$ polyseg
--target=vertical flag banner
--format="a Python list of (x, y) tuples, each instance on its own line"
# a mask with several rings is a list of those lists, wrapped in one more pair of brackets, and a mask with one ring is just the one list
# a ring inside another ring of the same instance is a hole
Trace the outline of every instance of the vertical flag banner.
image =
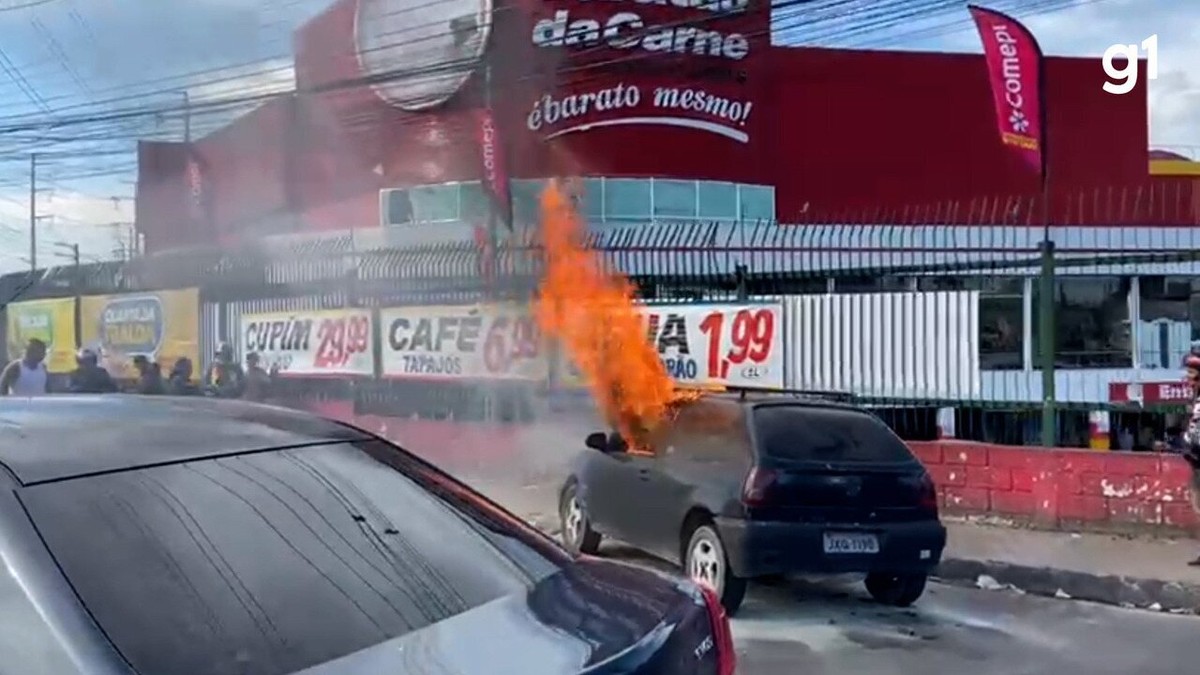
[(1044, 181), (1046, 176), (1045, 155), (1046, 133), (1043, 87), (1043, 56), (1039, 45), (1031, 32), (1017, 20), (993, 10), (972, 6), (968, 8), (981, 37), (994, 102), (1001, 141), (1021, 157), (1022, 161)]

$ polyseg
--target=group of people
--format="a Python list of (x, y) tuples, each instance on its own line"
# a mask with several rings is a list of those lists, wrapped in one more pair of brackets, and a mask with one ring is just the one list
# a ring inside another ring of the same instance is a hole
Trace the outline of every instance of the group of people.
[[(178, 358), (165, 378), (159, 364), (143, 355), (136, 355), (131, 362), (138, 374), (131, 386), (124, 389), (130, 393), (149, 395), (202, 395), (223, 398), (237, 398), (261, 402), (271, 398), (275, 375), (262, 367), (257, 353), (247, 355), (244, 369), (236, 360), (231, 346), (224, 342), (216, 352), (199, 385), (193, 381), (194, 365), (187, 357)], [(27, 343), (22, 357), (8, 364), (0, 374), (0, 395), (31, 396), (53, 393), (45, 361), (47, 346), (42, 340), (32, 339)], [(70, 373), (63, 393), (113, 393), (124, 390), (107, 370), (100, 365), (100, 356), (94, 349), (82, 348), (76, 355), (76, 368)]]

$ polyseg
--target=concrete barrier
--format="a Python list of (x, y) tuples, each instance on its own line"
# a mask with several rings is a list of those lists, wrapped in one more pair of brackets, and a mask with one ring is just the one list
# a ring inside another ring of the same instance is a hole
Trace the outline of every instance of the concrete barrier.
[[(1178, 456), (1156, 454), (995, 445), (969, 441), (945, 440), (908, 443), (937, 483), (940, 506), (949, 514), (990, 516), (1028, 523), (1044, 528), (1163, 533), (1181, 533), (1198, 525), (1189, 501), (1190, 467)], [(312, 411), (351, 423), (381, 435), (457, 475), (483, 475), (514, 470), (533, 477), (540, 467), (558, 464), (581, 448), (582, 432), (567, 429), (543, 431), (534, 438), (530, 428), (514, 424), (471, 423), (354, 415), (350, 403), (333, 401), (310, 405)]]
[(1003, 446), (966, 441), (911, 442), (910, 445), (935, 479), (943, 508), (950, 513), (989, 515), (1024, 521), (1043, 527), (1110, 531), (1187, 530), (1198, 523), (1189, 501), (1190, 467), (1178, 456), (1146, 453), (1106, 452), (1057, 448)]

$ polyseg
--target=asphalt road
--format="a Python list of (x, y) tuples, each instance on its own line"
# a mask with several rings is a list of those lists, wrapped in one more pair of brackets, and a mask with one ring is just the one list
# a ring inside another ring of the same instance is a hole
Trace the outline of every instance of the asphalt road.
[[(1200, 663), (1200, 618), (1019, 594), (1013, 591), (991, 591), (932, 583), (919, 603), (908, 609), (887, 608), (870, 601), (857, 579), (820, 579), (754, 585), (732, 626), (739, 655), (738, 675), (1178, 675), (1197, 671)], [(551, 531), (557, 530), (553, 488), (531, 485), (518, 489), (484, 481), (476, 485), (515, 512)], [(602, 545), (601, 556), (670, 571), (669, 565), (612, 542)]]
[[(857, 579), (796, 580), (752, 587), (748, 598), (732, 624), (739, 660), (738, 675), (944, 675), (1177, 675), (1195, 670), (1200, 658), (1200, 618), (1118, 608), (1082, 602), (1024, 595), (1011, 591), (990, 591), (932, 583), (923, 598), (909, 609), (883, 607), (869, 600)], [(602, 556), (662, 569), (669, 566), (617, 545), (603, 547)]]

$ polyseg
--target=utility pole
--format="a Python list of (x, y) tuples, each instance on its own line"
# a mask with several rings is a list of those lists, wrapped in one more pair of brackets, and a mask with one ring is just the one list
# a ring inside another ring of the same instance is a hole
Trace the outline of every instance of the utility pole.
[(83, 287), (81, 276), (80, 248), (78, 243), (69, 244), (64, 242), (55, 242), (55, 247), (61, 250), (55, 254), (61, 257), (70, 257), (72, 264), (71, 286), (74, 293), (73, 321), (75, 328), (74, 340), (76, 348), (80, 347), (82, 338), (81, 325), (81, 298)]
[(190, 103), (190, 99), (188, 91), (186, 89), (182, 92), (183, 104), (184, 143), (191, 143), (191, 126)]
[(30, 250), (29, 260), (31, 268), (31, 273), (36, 272), (37, 266), (37, 224), (36, 191), (37, 153), (31, 153), (30, 158), (30, 174), (29, 181), (30, 185), (29, 202), (29, 228)]

